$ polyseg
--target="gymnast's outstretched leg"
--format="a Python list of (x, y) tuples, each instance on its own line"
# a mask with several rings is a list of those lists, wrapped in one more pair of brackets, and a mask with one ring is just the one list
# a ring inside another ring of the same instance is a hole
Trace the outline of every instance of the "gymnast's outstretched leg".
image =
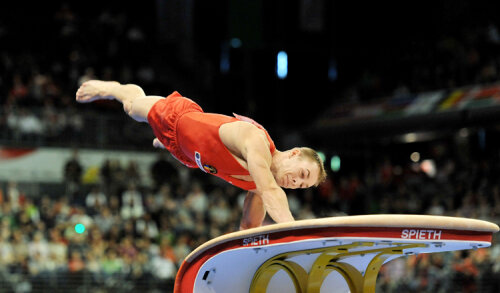
[[(146, 96), (142, 88), (134, 84), (127, 84), (123, 85), (115, 81), (110, 81), (90, 80), (81, 85), (76, 94), (76, 100), (81, 103), (86, 103), (102, 99), (115, 99), (122, 103), (124, 111), (132, 118), (137, 121), (148, 123), (147, 117), (150, 110), (155, 103), (164, 98), (159, 96)], [(163, 144), (156, 138), (153, 141), (153, 147), (164, 148)]]
[(133, 119), (140, 122), (147, 122), (147, 116), (151, 108), (158, 100), (163, 99), (163, 97), (157, 96), (146, 96), (142, 88), (134, 84), (121, 84), (115, 81), (108, 81), (92, 80), (86, 82), (81, 85), (76, 94), (76, 100), (81, 103), (86, 103), (102, 99), (115, 99), (123, 104), (124, 111)]

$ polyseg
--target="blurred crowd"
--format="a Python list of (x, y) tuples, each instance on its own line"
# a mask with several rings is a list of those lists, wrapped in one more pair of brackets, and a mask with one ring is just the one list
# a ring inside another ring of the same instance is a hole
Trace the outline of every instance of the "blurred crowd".
[(135, 168), (122, 168), (120, 161), (106, 161), (100, 170), (101, 184), (85, 186), (81, 182), (82, 168), (77, 158), (72, 158), (65, 167), (64, 195), (35, 195), (24, 192), (16, 182), (7, 183), (0, 197), (0, 232), (0, 292), (67, 292), (76, 288), (76, 292), (108, 292), (113, 289), (122, 292), (136, 292), (140, 290), (147, 292), (164, 292), (172, 288), (174, 277), (183, 260), (194, 248), (215, 237), (238, 229), (242, 202), (237, 189), (230, 187), (213, 188), (209, 193), (202, 183), (179, 184), (176, 168), (161, 157), (150, 167), (156, 181), (154, 187), (149, 188), (144, 186)]
[[(190, 171), (187, 176), (180, 176), (179, 169), (164, 157), (159, 156), (149, 169), (154, 184), (147, 187), (133, 163), (126, 167), (119, 161), (106, 161), (100, 169), (100, 184), (86, 185), (81, 183), (82, 168), (77, 156), (68, 161), (65, 167), (65, 193), (61, 196), (53, 195), (27, 194), (14, 182), (6, 184), (1, 196), (0, 223), (0, 286), (3, 292), (46, 292), (42, 290), (66, 290), (70, 286), (97, 292), (109, 289), (127, 291), (170, 288), (176, 273), (184, 258), (198, 246), (215, 237), (238, 230), (245, 193), (197, 170)], [(500, 185), (495, 174), (499, 174), (500, 162), (498, 155), (481, 159), (468, 155), (451, 157), (452, 149), (438, 143), (431, 158), (435, 165), (435, 172), (425, 172), (418, 163), (402, 164), (392, 160), (389, 155), (369, 168), (355, 171), (331, 173), (327, 181), (315, 189), (288, 191), (290, 207), (296, 219), (363, 214), (398, 213), (457, 216), (482, 219), (498, 223), (500, 218)], [(383, 267), (378, 282), (380, 292), (498, 292), (500, 284), (500, 246), (495, 236), (492, 248), (450, 253), (404, 257), (393, 261)], [(266, 217), (265, 224), (273, 222)]]
[[(118, 80), (123, 83), (138, 83), (149, 93), (167, 96), (173, 89), (188, 88), (200, 92), (206, 82), (189, 79), (194, 76), (202, 75), (213, 79), (222, 73), (217, 71), (217, 60), (211, 60), (210, 70), (206, 72), (197, 67), (192, 73), (178, 61), (174, 44), (166, 42), (158, 36), (158, 28), (151, 19), (146, 22), (136, 21), (126, 8), (102, 6), (99, 11), (84, 10), (75, 3), (54, 4), (48, 12), (51, 16), (38, 19), (39, 30), (25, 30), (23, 39), (19, 40), (17, 31), (26, 26), (18, 20), (8, 19), (0, 24), (0, 42), (5, 45), (0, 52), (0, 126), (4, 130), (0, 134), (0, 140), (39, 144), (72, 142), (81, 143), (94, 139), (98, 127), (85, 120), (86, 115), (81, 115), (88, 109), (74, 103), (74, 94), (81, 83), (90, 79)], [(361, 103), (382, 97), (476, 84), (496, 82), (499, 78), (500, 60), (497, 53), (500, 46), (500, 34), (495, 20), (482, 19), (475, 24), (437, 28), (435, 35), (413, 40), (391, 50), (399, 49), (405, 53), (398, 60), (381, 52), (371, 52), (377, 55), (375, 63), (367, 62), (364, 71), (357, 74), (354, 80), (347, 81), (339, 80), (332, 101), (348, 100)], [(105, 104), (100, 110), (112, 107), (118, 114), (119, 105)], [(215, 99), (205, 99), (202, 104), (209, 109)], [(34, 42), (44, 44), (35, 50), (28, 50)], [(122, 114), (118, 123), (129, 122)], [(214, 92), (196, 98), (210, 97)], [(448, 32), (444, 29), (452, 27)], [(91, 132), (88, 127), (94, 127)]]
[[(145, 46), (149, 34), (154, 33), (148, 24), (137, 23), (126, 9), (115, 5), (102, 5), (99, 11), (85, 10), (75, 10), (69, 3), (57, 2), (39, 9), (47, 9), (48, 15), (41, 17), (35, 16), (33, 20), (37, 22), (38, 30), (27, 29), (23, 34), (23, 38), (19, 38), (19, 31), (25, 29), (26, 23), (6, 15), (5, 21), (0, 22), (0, 41), (3, 45), (0, 51), (0, 127), (4, 130), (0, 134), (0, 139), (21, 143), (48, 144), (57, 142), (61, 145), (65, 142), (80, 143), (82, 134), (92, 140), (94, 136), (84, 134), (84, 114), (87, 109), (79, 109), (74, 99), (74, 95), (79, 85), (89, 79), (119, 80), (124, 83), (134, 82), (151, 91), (157, 81), (153, 65), (160, 66), (158, 62), (151, 61), (162, 52), (150, 53), (149, 46)], [(109, 104), (100, 108), (103, 112), (110, 108), (118, 109)], [(38, 44), (36, 50), (29, 50), (34, 42)], [(87, 120), (85, 127), (92, 127)]]
[[(500, 34), (496, 22), (485, 19), (473, 25), (455, 26), (451, 28), (447, 26), (442, 26), (448, 30), (442, 32), (443, 28), (435, 28), (435, 35), (431, 36), (427, 35), (409, 40), (398, 49), (405, 53), (398, 52), (398, 62), (392, 62), (381, 57), (380, 61), (387, 62), (387, 66), (378, 64), (379, 60), (375, 61), (364, 70), (359, 78), (344, 93), (345, 97), (361, 103), (393, 95), (395, 96), (410, 93), (416, 93), (444, 89), (448, 89), (477, 84), (485, 84), (496, 82), (500, 79), (500, 57), (498, 53), (500, 46)], [(387, 50), (394, 50), (392, 47)]]

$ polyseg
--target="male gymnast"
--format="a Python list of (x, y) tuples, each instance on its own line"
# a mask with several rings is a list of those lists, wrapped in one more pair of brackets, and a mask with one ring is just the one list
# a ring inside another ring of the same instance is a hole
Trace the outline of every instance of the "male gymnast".
[(234, 114), (235, 117), (203, 112), (202, 108), (190, 99), (182, 97), (177, 91), (165, 98), (158, 96), (146, 96), (142, 88), (133, 84), (123, 84), (113, 81), (90, 80), (82, 84), (76, 94), (76, 100), (81, 103), (86, 103), (101, 99), (115, 99), (122, 103), (125, 112), (136, 121), (149, 123), (156, 137), (153, 141), (153, 146), (166, 149), (183, 164), (191, 168), (199, 168), (205, 172), (219, 177), (233, 185), (248, 191), (244, 204), (240, 230), (261, 226), (267, 212), (276, 223), (293, 221), (286, 196), (282, 188), (306, 188), (320, 184), (326, 177), (323, 162), (315, 151), (305, 147), (295, 148), (285, 151), (278, 151), (266, 130), (259, 124), (249, 118)]

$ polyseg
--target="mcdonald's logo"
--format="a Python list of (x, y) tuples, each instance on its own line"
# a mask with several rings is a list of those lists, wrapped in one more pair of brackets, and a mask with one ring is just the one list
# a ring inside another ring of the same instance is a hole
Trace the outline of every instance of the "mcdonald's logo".
[[(426, 244), (392, 243), (392, 247), (376, 248), (369, 248), (366, 250), (359, 250), (360, 247), (371, 247), (376, 244), (373, 242), (358, 242), (350, 244), (331, 247), (283, 253), (274, 257), (269, 259), (261, 265), (253, 277), (249, 293), (266, 293), (272, 278), (280, 271), (284, 271), (288, 276), (292, 283), (296, 293), (320, 293), (321, 287), (330, 273), (337, 273), (342, 277), (352, 293), (374, 293), (377, 276), (380, 268), (389, 257), (396, 255), (402, 255), (405, 249), (422, 247), (426, 247)], [(292, 257), (304, 254), (320, 254), (315, 260), (309, 272), (308, 272), (300, 265), (289, 259)], [(346, 262), (340, 261), (355, 256), (367, 257), (368, 265), (365, 272), (361, 272), (352, 265)]]

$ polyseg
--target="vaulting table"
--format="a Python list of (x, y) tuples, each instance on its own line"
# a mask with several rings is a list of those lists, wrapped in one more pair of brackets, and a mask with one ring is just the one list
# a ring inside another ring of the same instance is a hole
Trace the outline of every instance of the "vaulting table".
[(382, 265), (396, 258), (413, 254), (428, 253), (484, 248), (490, 246), (493, 233), (498, 232), (499, 228), (495, 223), (472, 219), (437, 216), (415, 215), (364, 215), (315, 219), (276, 224), (231, 233), (212, 239), (199, 247), (186, 257), (177, 274), (174, 293), (197, 292), (230, 292), (234, 293), (299, 292), (317, 293), (334, 291), (339, 292), (374, 292), (378, 273)]

